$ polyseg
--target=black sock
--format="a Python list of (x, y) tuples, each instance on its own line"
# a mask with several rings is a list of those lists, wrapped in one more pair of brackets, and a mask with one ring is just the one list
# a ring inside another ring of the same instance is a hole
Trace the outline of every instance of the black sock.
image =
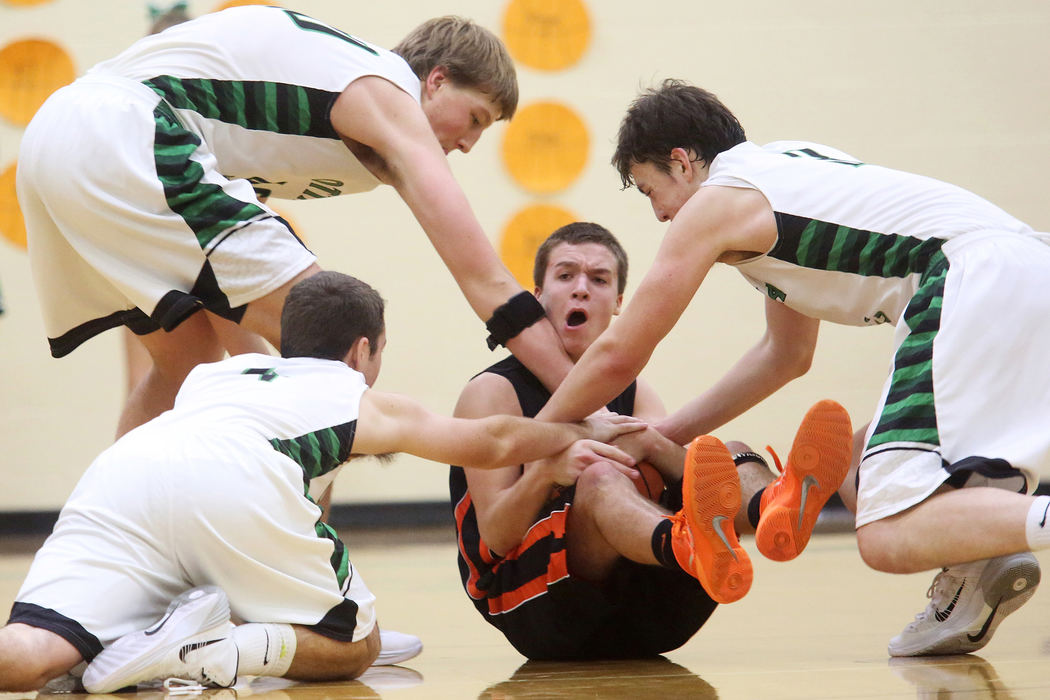
[(670, 519), (663, 518), (653, 531), (651, 541), (652, 552), (659, 563), (665, 567), (674, 570), (681, 570), (673, 551), (671, 534), (672, 530), (672, 523)]
[(753, 528), (757, 528), (760, 517), (761, 505), (761, 499), (765, 489), (764, 487), (755, 493), (749, 502), (747, 514), (748, 520)]

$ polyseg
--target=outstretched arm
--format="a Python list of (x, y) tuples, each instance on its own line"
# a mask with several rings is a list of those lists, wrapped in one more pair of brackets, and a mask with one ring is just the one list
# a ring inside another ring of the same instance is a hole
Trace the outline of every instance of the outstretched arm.
[(645, 427), (645, 422), (630, 417), (613, 415), (590, 419), (585, 423), (547, 423), (515, 416), (495, 415), (473, 420), (444, 416), (430, 412), (414, 400), (404, 396), (368, 390), (362, 397), (353, 448), (353, 454), (379, 454), (403, 452), (438, 462), (487, 469), (510, 466), (548, 457), (563, 450), (579, 439), (593, 439), (606, 443), (621, 434)]
[(670, 416), (655, 424), (656, 429), (676, 443), (684, 445), (699, 435), (707, 434), (754, 406), (792, 380), (805, 374), (811, 365), (818, 335), (819, 321), (796, 312), (779, 302), (766, 299), (766, 330), (759, 342), (747, 351), (721, 379), (699, 396), (686, 404)]
[[(495, 309), (523, 290), (500, 260), (476, 218), (464, 193), (455, 179), (426, 117), (413, 98), (387, 80), (377, 77), (363, 77), (350, 84), (332, 108), (332, 123), (352, 151), (379, 178), (396, 189), (416, 218), (478, 317), (487, 322)], [(551, 324), (543, 318), (508, 343), (508, 348), (549, 387), (557, 386), (572, 366)]]

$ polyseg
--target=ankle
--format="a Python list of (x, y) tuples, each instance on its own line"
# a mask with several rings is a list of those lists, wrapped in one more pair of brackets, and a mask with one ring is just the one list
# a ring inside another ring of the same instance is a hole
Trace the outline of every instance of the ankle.
[(238, 676), (244, 675), (282, 677), (288, 671), (297, 648), (295, 630), (290, 624), (263, 623), (241, 624), (235, 628), (232, 635), (239, 652), (237, 672)]
[(1035, 498), (1027, 514), (1025, 526), (1025, 534), (1027, 543), (1030, 550), (1035, 551), (1050, 548), (1050, 496), (1040, 496)]

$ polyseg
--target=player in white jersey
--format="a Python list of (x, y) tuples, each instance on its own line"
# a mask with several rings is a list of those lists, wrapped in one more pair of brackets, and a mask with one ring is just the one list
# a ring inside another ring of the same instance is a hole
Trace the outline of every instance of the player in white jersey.
[(635, 186), (648, 198), (659, 221), (671, 221), (653, 265), (618, 322), (588, 349), (538, 417), (561, 421), (588, 414), (619, 393), (643, 368), (657, 343), (668, 334), (716, 261), (733, 265), (765, 296), (766, 333), (717, 384), (657, 427), (678, 443), (729, 421), (810, 368), (820, 320), (854, 324), (894, 323), (897, 329), (893, 369), (864, 440), (856, 504), (859, 549), (868, 565), (886, 572), (913, 572), (943, 567), (931, 588), (932, 603), (889, 644), (891, 655), (965, 653), (984, 646), (1001, 619), (1029, 599), (1039, 579), (1039, 564), (1029, 551), (1050, 547), (1049, 497), (1027, 496), (1050, 463), (1050, 373), (1044, 350), (1050, 346), (1050, 298), (1043, 292), (1050, 270), (1048, 238), (978, 196), (946, 183), (864, 163), (817, 144), (779, 143), (763, 148), (747, 142), (741, 124), (713, 94), (680, 81), (670, 80), (638, 97), (622, 121), (614, 162), (626, 187)]
[[(382, 299), (370, 286), (338, 272), (322, 272), (297, 284), (289, 293), (282, 318), (282, 358), (249, 353), (194, 368), (179, 393), (174, 408), (121, 438), (93, 462), (63, 509), (53, 532), (36, 556), (0, 636), (0, 691), (30, 691), (88, 661), (82, 680), (88, 692), (110, 692), (144, 681), (177, 676), (216, 686), (232, 686), (240, 675), (271, 675), (303, 680), (354, 679), (376, 660), (381, 646), (374, 599), (335, 532), (322, 521), (314, 499), (344, 463), (356, 456), (408, 452), (436, 462), (495, 468), (551, 456), (570, 448), (600, 450), (601, 458), (630, 474), (634, 460), (622, 450), (597, 443), (645, 427), (638, 419), (610, 415), (578, 424), (549, 423), (505, 416), (471, 420), (433, 415), (411, 399), (370, 389), (380, 369), (385, 340)], [(231, 615), (244, 623), (230, 627)]]
[(53, 356), (61, 357), (105, 329), (125, 325), (142, 337), (155, 366), (128, 400), (118, 428), (118, 435), (169, 408), (182, 379), (196, 363), (221, 359), (224, 348), (201, 310), (237, 322), (279, 347), (280, 304), (292, 283), (321, 269), (290, 227), (262, 201), (268, 197), (309, 199), (370, 190), (381, 184), (392, 185), (412, 211), (478, 316), (487, 322), (494, 342), (506, 343), (549, 382), (559, 381), (570, 366), (538, 304), (522, 289), (498, 259), (444, 158), (452, 150), (470, 151), (488, 125), (514, 115), (518, 96), (514, 66), (502, 43), (494, 34), (462, 18), (445, 17), (425, 22), (389, 51), (292, 10), (254, 5), (209, 14), (142, 39), (50, 97), (27, 128), (21, 146), (16, 188), (27, 225), (30, 256)]

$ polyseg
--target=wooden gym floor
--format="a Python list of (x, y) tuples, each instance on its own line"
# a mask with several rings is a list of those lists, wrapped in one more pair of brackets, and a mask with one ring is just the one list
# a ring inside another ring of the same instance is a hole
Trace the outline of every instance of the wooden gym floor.
[[(1050, 592), (1042, 591), (1001, 625), (992, 642), (977, 655), (891, 661), (885, 653), (886, 642), (924, 607), (932, 574), (897, 576), (872, 572), (860, 560), (852, 533), (817, 534), (801, 558), (784, 564), (759, 557), (751, 539), (744, 540), (755, 566), (755, 582), (747, 598), (719, 609), (690, 642), (663, 658), (644, 661), (588, 663), (528, 663), (478, 616), (460, 588), (451, 533), (444, 531), (387, 535), (345, 533), (353, 561), (378, 598), (380, 625), (421, 636), (425, 651), (403, 667), (373, 668), (360, 682), (295, 684), (279, 679), (256, 679), (229, 690), (208, 690), (201, 697), (223, 700), (252, 696), (261, 700), (315, 700), (363, 698), (417, 699), (476, 698), (507, 700), (514, 698), (696, 698), (704, 700), (947, 698), (1014, 700), (1050, 698)], [(32, 544), (18, 547), (6, 542), (0, 549), (0, 608), (7, 610), (31, 561)], [(132, 697), (160, 699), (163, 692), (141, 690)], [(0, 700), (32, 698), (34, 694), (0, 694)], [(1041, 553), (1043, 568), (1050, 569), (1050, 555)]]

